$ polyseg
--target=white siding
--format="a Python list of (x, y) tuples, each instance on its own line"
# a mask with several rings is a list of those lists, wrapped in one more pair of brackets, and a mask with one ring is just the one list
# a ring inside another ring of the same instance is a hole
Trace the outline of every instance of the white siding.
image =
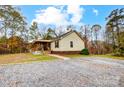
[[(51, 51), (81, 51), (84, 47), (84, 43), (80, 37), (74, 32), (69, 35), (60, 40), (59, 41), (59, 48), (55, 48), (55, 42), (52, 42), (51, 45)], [(73, 48), (70, 47), (70, 41), (73, 41)]]

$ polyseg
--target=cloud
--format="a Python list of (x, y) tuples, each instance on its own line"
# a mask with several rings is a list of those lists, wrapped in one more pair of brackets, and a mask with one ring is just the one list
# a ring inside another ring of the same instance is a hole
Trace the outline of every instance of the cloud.
[(98, 10), (93, 8), (93, 14), (94, 12), (97, 17), (99, 13), (99, 11)]
[(71, 22), (74, 24), (75, 24), (79, 23), (83, 15), (84, 11), (84, 9), (82, 7), (81, 9), (79, 5), (69, 5), (67, 10), (68, 12), (68, 14), (72, 14)]
[(44, 24), (52, 24), (56, 25), (64, 23), (65, 25), (67, 23), (65, 19), (66, 19), (65, 16), (65, 14), (63, 13), (61, 13), (61, 9), (58, 9), (54, 7), (49, 7), (45, 10), (41, 10), (36, 14), (36, 18), (32, 21), (35, 21), (39, 23), (39, 24), (43, 23)]
[[(44, 9), (37, 10), (35, 15), (35, 19), (32, 20), (32, 22), (35, 21), (39, 23), (37, 24), (45, 24), (49, 25), (47, 24), (58, 25), (62, 25), (77, 24), (81, 24), (80, 21), (82, 18), (84, 13), (84, 9), (78, 5), (68, 5), (66, 9), (65, 6), (49, 6), (48, 8)], [(69, 16), (71, 15), (72, 17)]]

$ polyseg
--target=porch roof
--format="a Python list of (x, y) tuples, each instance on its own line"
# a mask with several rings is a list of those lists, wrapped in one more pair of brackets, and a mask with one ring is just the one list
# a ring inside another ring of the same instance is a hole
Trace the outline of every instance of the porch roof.
[(53, 41), (51, 40), (34, 40), (33, 43), (40, 42), (45, 42), (49, 43)]

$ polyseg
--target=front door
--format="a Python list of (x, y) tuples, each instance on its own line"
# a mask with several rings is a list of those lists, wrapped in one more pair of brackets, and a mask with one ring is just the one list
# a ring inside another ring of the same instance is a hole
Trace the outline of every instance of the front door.
[(45, 53), (50, 53), (50, 49), (51, 51), (50, 47), (50, 43), (48, 42), (43, 42), (43, 48)]

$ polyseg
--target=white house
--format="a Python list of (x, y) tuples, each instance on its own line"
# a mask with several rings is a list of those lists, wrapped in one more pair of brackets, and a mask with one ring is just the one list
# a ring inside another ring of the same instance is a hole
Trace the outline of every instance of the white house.
[(85, 48), (83, 47), (85, 47), (83, 38), (80, 36), (78, 32), (74, 31), (70, 31), (53, 40), (38, 40), (34, 41), (34, 44), (40, 44), (40, 46), (42, 46), (44, 50), (50, 51), (52, 53), (62, 53), (75, 54), (80, 53), (81, 50)]
[(51, 44), (51, 53), (80, 53), (80, 52), (84, 47), (84, 42), (81, 36), (75, 31), (70, 31), (62, 35), (57, 39), (52, 41)]

